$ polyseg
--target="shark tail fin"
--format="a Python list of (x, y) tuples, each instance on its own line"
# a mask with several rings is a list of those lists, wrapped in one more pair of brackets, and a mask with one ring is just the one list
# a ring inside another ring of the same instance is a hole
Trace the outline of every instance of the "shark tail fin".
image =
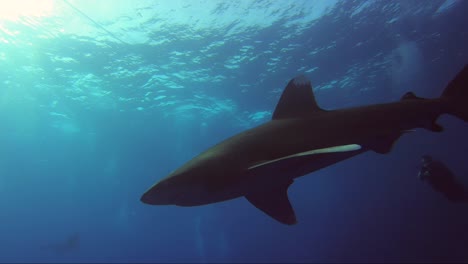
[(441, 99), (447, 102), (447, 112), (467, 122), (468, 122), (468, 63), (455, 77), (454, 79), (450, 81), (441, 95)]

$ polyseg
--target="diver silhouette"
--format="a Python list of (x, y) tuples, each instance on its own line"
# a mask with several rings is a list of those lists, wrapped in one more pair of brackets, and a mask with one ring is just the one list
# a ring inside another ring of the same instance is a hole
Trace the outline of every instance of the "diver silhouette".
[(429, 155), (422, 155), (422, 166), (419, 172), (418, 177), (420, 180), (428, 182), (434, 190), (443, 194), (449, 201), (458, 203), (461, 202), (468, 202), (468, 193), (465, 189), (462, 183), (460, 183), (450, 169), (444, 164), (441, 161), (435, 160)]
[(50, 243), (41, 247), (41, 249), (45, 250), (49, 250), (58, 254), (64, 254), (72, 251), (77, 249), (79, 247), (80, 241), (80, 237), (79, 233), (73, 233), (70, 235), (63, 241), (58, 242), (54, 243)]

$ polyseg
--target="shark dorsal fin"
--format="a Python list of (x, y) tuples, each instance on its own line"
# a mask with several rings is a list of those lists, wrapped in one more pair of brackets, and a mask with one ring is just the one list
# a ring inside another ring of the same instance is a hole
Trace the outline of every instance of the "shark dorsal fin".
[(273, 119), (300, 118), (308, 117), (316, 112), (324, 110), (319, 107), (316, 102), (313, 92), (312, 87), (310, 82), (305, 76), (301, 75), (292, 79), (288, 84), (283, 92), (279, 101), (273, 114)]
[(423, 98), (418, 97), (412, 92), (408, 92), (406, 93), (401, 97), (401, 101), (410, 100), (419, 100)]
[(292, 181), (285, 185), (281, 185), (276, 188), (271, 189), (250, 194), (245, 196), (248, 201), (257, 208), (276, 220), (284, 224), (293, 225), (297, 223), (295, 213), (290, 202), (287, 194), (287, 190)]

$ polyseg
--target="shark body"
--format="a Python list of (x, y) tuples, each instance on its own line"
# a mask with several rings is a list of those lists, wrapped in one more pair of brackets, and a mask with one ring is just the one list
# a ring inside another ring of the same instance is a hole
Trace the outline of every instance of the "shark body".
[(440, 133), (443, 129), (435, 120), (443, 113), (453, 114), (468, 123), (468, 64), (447, 86), (439, 98), (425, 99), (417, 97), (411, 92), (407, 93), (397, 102), (334, 110), (324, 110), (317, 105), (310, 82), (303, 76), (296, 77), (288, 83), (276, 107), (271, 121), (233, 136), (206, 150), (155, 184), (142, 195), (141, 201), (148, 204), (161, 205), (195, 206), (224, 201), (240, 197), (244, 197), (257, 208), (281, 223), (291, 225), (297, 222), (294, 211), (288, 199), (287, 190), (295, 179), (370, 150), (383, 154), (390, 152), (392, 146), (399, 137), (415, 128), (423, 128)]

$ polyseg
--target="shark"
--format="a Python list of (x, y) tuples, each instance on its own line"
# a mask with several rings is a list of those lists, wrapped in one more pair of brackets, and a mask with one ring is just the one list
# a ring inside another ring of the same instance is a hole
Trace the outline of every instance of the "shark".
[(153, 205), (199, 206), (244, 197), (255, 207), (282, 224), (293, 225), (297, 223), (297, 218), (288, 196), (288, 189), (296, 179), (368, 151), (384, 154), (389, 153), (395, 143), (402, 135), (420, 128), (435, 132), (443, 132), (443, 127), (436, 122), (440, 115), (447, 114), (453, 115), (468, 123), (468, 63), (446, 86), (439, 98), (419, 98), (412, 92), (405, 93), (399, 101), (338, 109), (326, 110), (318, 106), (310, 81), (302, 74), (290, 80), (280, 97), (270, 121), (232, 136), (207, 149), (151, 186), (140, 198), (143, 203)]

